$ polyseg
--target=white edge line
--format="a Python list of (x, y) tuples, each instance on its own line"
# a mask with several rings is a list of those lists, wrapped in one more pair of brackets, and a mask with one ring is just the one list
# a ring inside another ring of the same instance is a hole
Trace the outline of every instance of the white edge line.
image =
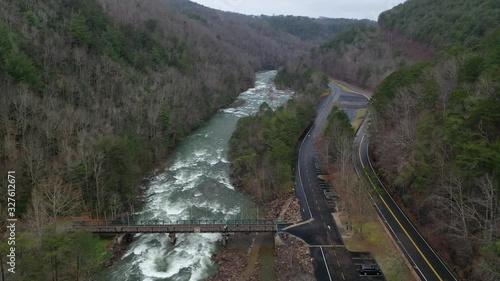
[(370, 158), (369, 159), (368, 148), (366, 153), (368, 156), (368, 162), (372, 171), (375, 175), (377, 180), (379, 183), (384, 189), (388, 196), (403, 216), (410, 225), (422, 240), (438, 259), (440, 263), (441, 263), (454, 279), (455, 280), (457, 280), (455, 276), (450, 270), (446, 264), (445, 264), (441, 258), (432, 248), (427, 242), (417, 229), (415, 227), (411, 221), (410, 221), (406, 215), (388, 192), (386, 188), (380, 180), (378, 176), (376, 174), (373, 166), (372, 165)]
[(322, 253), (324, 261), (327, 271), (330, 281), (332, 281), (332, 280), (328, 266), (325, 255), (324, 254), (322, 247), (320, 247), (320, 249)]
[[(300, 156), (302, 152), (302, 148), (306, 139), (307, 139), (312, 129), (313, 128), (319, 114), (324, 108), (329, 101), (326, 101), (325, 103), (319, 111), (315, 119), (314, 120), (313, 124), (306, 134), (300, 146), (299, 151), (299, 159), (297, 163), (298, 174), (301, 187), (303, 191), (304, 197), (305, 198), (308, 209), (310, 216), (310, 218), (313, 218), (309, 203), (308, 202), (307, 196), (304, 189), (303, 185), (303, 181), (302, 179), (300, 165), (301, 165)], [(330, 101), (332, 96), (332, 95), (330, 93), (329, 98)], [(329, 88), (332, 90), (334, 89)]]
[[(396, 206), (403, 215), (407, 221), (419, 236), (438, 259), (441, 263), (455, 280), (457, 280), (454, 274), (450, 270), (448, 266), (443, 261), (441, 258), (433, 249), (427, 242), (421, 234), (415, 227), (411, 222), (406, 215), (395, 201), (389, 194), (385, 186), (380, 180), (380, 179), (376, 174), (370, 158), (368, 154), (368, 150), (367, 148), (368, 162), (372, 171), (376, 176), (377, 180), (384, 189), (385, 191), (389, 196), (391, 200)], [(356, 92), (352, 92), (350, 93), (358, 94), (363, 96), (369, 100), (372, 98), (362, 93)], [(362, 126), (365, 126), (367, 118), (366, 117), (364, 118)], [(361, 130), (360, 129), (356, 135), (357, 138), (359, 136), (358, 135)], [(360, 149), (361, 147), (361, 140), (360, 142)], [(358, 171), (358, 175), (359, 177), (359, 173)], [(366, 135), (366, 133), (363, 134)], [(336, 85), (335, 81), (334, 82)]]

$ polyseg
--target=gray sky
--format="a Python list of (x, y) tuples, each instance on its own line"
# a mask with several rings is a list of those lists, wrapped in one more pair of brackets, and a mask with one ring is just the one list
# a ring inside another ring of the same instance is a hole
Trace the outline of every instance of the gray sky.
[(259, 15), (263, 14), (268, 15), (296, 15), (312, 17), (349, 18), (353, 18), (360, 19), (365, 18), (377, 20), (379, 14), (405, 1), (406, 0), (190, 0), (205, 6), (221, 10), (235, 12), (245, 14)]

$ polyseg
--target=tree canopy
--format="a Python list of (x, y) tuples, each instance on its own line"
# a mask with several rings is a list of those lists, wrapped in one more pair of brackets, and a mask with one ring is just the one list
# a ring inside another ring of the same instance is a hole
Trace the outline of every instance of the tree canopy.
[(293, 186), (293, 170), (296, 160), (296, 147), (298, 139), (315, 115), (315, 105), (319, 97), (327, 87), (328, 80), (324, 74), (308, 69), (301, 73), (296, 71), (300, 70), (289, 65), (286, 70), (281, 70), (275, 80), (278, 85), (297, 88), (296, 96), (284, 106), (273, 111), (267, 104), (262, 104), (256, 115), (242, 118), (238, 122), (237, 127), (229, 142), (229, 154), (231, 161), (232, 177), (236, 184), (249, 193), (260, 202), (267, 202), (275, 199), (292, 190)]
[(450, 47), (456, 45), (464, 45), (467, 47), (475, 46), (486, 34), (490, 30), (500, 23), (500, 6), (496, 0), (443, 0), (439, 1), (427, 0), (408, 0), (408, 1), (380, 14), (378, 21), (380, 25), (386, 28), (400, 32), (420, 41), (432, 44), (438, 47)]

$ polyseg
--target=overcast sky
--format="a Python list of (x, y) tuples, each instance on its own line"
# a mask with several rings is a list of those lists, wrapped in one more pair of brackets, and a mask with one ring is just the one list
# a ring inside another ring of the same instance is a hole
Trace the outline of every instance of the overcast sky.
[(221, 10), (235, 12), (244, 14), (259, 15), (263, 14), (268, 15), (295, 15), (313, 17), (348, 18), (352, 18), (361, 19), (365, 18), (377, 20), (379, 14), (405, 1), (406, 0), (190, 0), (205, 6)]

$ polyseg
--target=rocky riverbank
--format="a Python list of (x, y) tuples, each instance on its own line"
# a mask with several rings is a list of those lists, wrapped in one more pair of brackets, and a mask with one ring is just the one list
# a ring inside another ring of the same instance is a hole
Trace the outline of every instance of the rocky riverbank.
[[(217, 266), (217, 271), (207, 280), (212, 281), (226, 280), (224, 281), (241, 280), (276, 280), (280, 281), (297, 280), (314, 280), (313, 269), (310, 259), (308, 246), (302, 241), (294, 237), (287, 235), (279, 235), (284, 245), (274, 245), (274, 238), (272, 235), (238, 234), (230, 237), (228, 245), (221, 252), (214, 255), (213, 259)], [(282, 218), (286, 221), (296, 222), (300, 220), (300, 207), (297, 200), (293, 197), (292, 193), (271, 202), (267, 204), (267, 214), (266, 218), (271, 219)], [(271, 257), (274, 261), (274, 267), (269, 271), (270, 263), (267, 250), (273, 248)]]

